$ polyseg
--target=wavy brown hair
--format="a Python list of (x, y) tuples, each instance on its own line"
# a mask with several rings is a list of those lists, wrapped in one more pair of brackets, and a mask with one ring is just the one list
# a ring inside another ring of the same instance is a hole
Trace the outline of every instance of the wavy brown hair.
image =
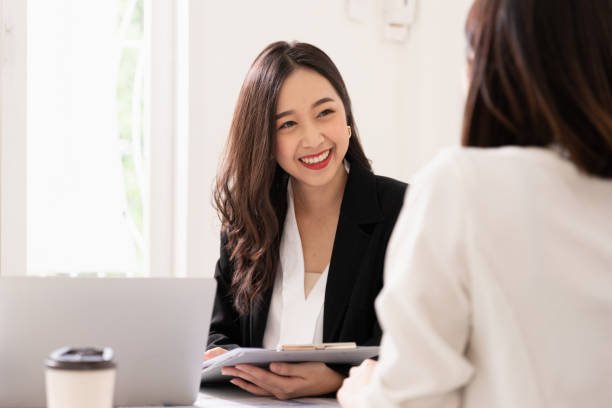
[(215, 206), (222, 223), (222, 232), (226, 239), (225, 248), (228, 252), (233, 269), (232, 284), (234, 308), (243, 316), (259, 305), (265, 292), (272, 288), (279, 261), (279, 249), (282, 229), (287, 208), (287, 184), (289, 176), (277, 163), (274, 157), (276, 138), (276, 122), (275, 118), (279, 94), (284, 81), (294, 70), (301, 67), (316, 71), (331, 83), (344, 105), (347, 124), (351, 126), (352, 132), (346, 157), (351, 162), (355, 162), (371, 171), (371, 168), (360, 143), (348, 93), (339, 71), (329, 57), (317, 47), (304, 43), (275, 42), (266, 47), (257, 57), (250, 68), (243, 83), (235, 109), (224, 156), (217, 178), (213, 195)]
[(492, 147), (507, 145), (532, 146), (558, 145), (580, 169), (590, 174), (612, 179), (612, 0), (476, 0), (471, 9), (466, 24), (466, 33), (473, 58), (470, 64), (470, 85), (464, 115), (462, 143), (467, 146)]

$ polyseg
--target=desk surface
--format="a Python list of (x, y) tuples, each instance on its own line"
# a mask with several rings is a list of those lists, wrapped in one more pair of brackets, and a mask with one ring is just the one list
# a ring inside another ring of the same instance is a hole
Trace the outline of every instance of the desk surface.
[(302, 398), (293, 400), (283, 401), (273, 398), (254, 396), (232, 385), (222, 385), (220, 386), (201, 388), (196, 404), (192, 408), (215, 407), (225, 408), (250, 407), (293, 407), (297, 406), (304, 407), (339, 407), (337, 400), (333, 398)]

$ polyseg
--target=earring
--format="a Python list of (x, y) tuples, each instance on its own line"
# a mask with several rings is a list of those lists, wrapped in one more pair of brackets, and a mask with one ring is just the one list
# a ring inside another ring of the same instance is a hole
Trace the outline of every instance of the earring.
[(348, 137), (350, 138), (352, 134), (352, 130), (350, 125), (347, 126), (348, 133)]

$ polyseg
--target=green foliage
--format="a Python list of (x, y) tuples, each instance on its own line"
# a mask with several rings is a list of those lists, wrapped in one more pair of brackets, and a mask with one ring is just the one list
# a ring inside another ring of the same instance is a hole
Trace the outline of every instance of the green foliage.
[[(144, 0), (138, 0), (135, 4), (132, 17), (124, 40), (129, 41), (131, 46), (122, 46), (118, 76), (117, 91), (117, 114), (119, 137), (129, 148), (124, 151), (121, 158), (125, 191), (128, 210), (127, 216), (132, 220), (141, 237), (144, 231), (143, 216), (144, 209), (143, 186), (141, 186), (134, 158), (135, 155), (143, 156), (144, 136), (143, 126), (144, 120), (144, 103), (143, 84), (136, 84), (138, 61), (144, 51), (142, 46), (144, 38)], [(118, 9), (118, 25), (120, 24), (124, 15), (128, 12), (129, 0), (119, 0)], [(136, 254), (142, 266), (143, 252), (136, 239), (134, 239), (134, 245)], [(136, 117), (132, 109), (135, 105), (139, 107), (140, 116)], [(134, 119), (139, 122), (140, 126), (132, 128)], [(142, 90), (136, 95), (134, 90), (137, 85)], [(137, 129), (139, 134), (132, 134), (133, 129)], [(134, 103), (133, 98), (140, 99)], [(141, 267), (139, 273), (136, 274), (142, 274)], [(143, 168), (140, 173), (144, 172)]]

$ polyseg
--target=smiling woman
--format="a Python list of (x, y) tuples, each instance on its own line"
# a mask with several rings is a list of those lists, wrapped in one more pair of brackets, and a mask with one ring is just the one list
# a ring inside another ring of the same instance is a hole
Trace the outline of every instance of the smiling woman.
[[(277, 42), (270, 45), (256, 58), (244, 81), (235, 111), (222, 168), (218, 175), (215, 196), (216, 206), (222, 222), (221, 253), (215, 273), (218, 285), (206, 359), (238, 346), (274, 348), (277, 344), (353, 341), (360, 345), (378, 345), (381, 333), (374, 311), (374, 301), (382, 285), (382, 273), (386, 246), (403, 201), (406, 185), (395, 180), (374, 175), (361, 146), (347, 90), (337, 68), (324, 52), (310, 44)], [(327, 394), (338, 389), (349, 367), (330, 367), (322, 363), (293, 364), (275, 363), (268, 370), (247, 365), (225, 368), (225, 374), (235, 377), (231, 382), (256, 395), (273, 395), (280, 398)]]
[(329, 81), (315, 71), (309, 69), (299, 68), (289, 75), (282, 86), (278, 102), (277, 126), (276, 155), (277, 162), (287, 173), (307, 186), (322, 186), (346, 175), (341, 163), (348, 149), (350, 133), (350, 128), (347, 124), (345, 111), (342, 102)]

